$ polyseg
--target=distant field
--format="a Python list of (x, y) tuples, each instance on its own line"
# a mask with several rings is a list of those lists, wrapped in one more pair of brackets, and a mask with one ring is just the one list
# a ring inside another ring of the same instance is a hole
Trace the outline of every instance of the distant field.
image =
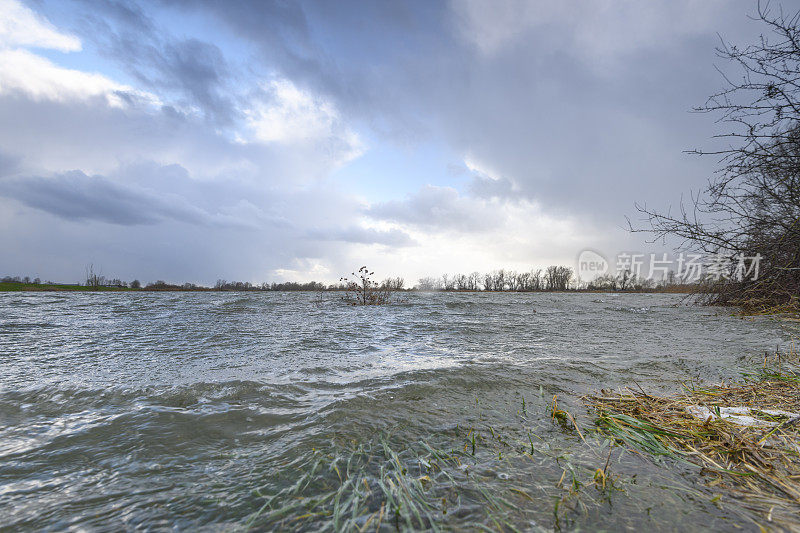
[(0, 292), (27, 291), (129, 291), (134, 289), (115, 287), (104, 287), (94, 288), (73, 284), (39, 284), (27, 283), (5, 282), (0, 282)]

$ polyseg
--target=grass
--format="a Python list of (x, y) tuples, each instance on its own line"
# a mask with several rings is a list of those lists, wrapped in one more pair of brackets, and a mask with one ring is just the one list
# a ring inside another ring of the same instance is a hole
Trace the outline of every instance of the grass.
[[(556, 398), (549, 404), (541, 397), (533, 420), (527, 419), (532, 404), (526, 399), (509, 409), (516, 414), (514, 424), (503, 423), (483, 411), (482, 403), (476, 406), (478, 420), (468, 427), (457, 427), (435, 437), (409, 440), (403, 432), (382, 433), (367, 441), (337, 438), (326, 451), (314, 450), (313, 457), (294, 470), (299, 476), (282, 488), (255, 492), (258, 503), (244, 526), (245, 531), (280, 530), (354, 531), (411, 530), (445, 531), (463, 528), (465, 516), (469, 516), (474, 530), (507, 531), (536, 530), (545, 531), (567, 527), (622, 489), (618, 476), (611, 473), (609, 464), (611, 443), (607, 439), (597, 447), (597, 462), (590, 466), (577, 461), (553, 440), (536, 432), (555, 432), (565, 440), (560, 443), (569, 447), (583, 439), (574, 416), (557, 405)], [(523, 477), (510, 476), (505, 472), (527, 470), (547, 471), (549, 480), (535, 478), (535, 484), (526, 484)], [(552, 420), (542, 419), (541, 414), (549, 414)]]
[[(554, 396), (549, 402), (540, 394), (507, 406), (512, 418), (497, 419), (495, 410), (477, 401), (468, 426), (458, 426), (429, 438), (410, 437), (401, 428), (366, 439), (337, 436), (325, 450), (316, 450), (293, 466), (285, 481), (253, 492), (250, 515), (242, 530), (397, 531), (423, 530), (445, 531), (463, 528), (467, 518), (472, 529), (490, 531), (563, 530), (605, 523), (611, 529), (637, 526), (650, 519), (649, 508), (666, 501), (668, 507), (684, 505), (689, 514), (727, 506), (727, 519), (738, 517), (768, 529), (797, 529), (800, 525), (800, 504), (797, 429), (790, 419), (765, 412), (770, 409), (800, 410), (800, 378), (785, 360), (772, 360), (746, 377), (746, 382), (708, 387), (687, 386), (679, 395), (658, 398), (643, 391), (585, 397), (597, 418), (594, 432)], [(757, 407), (754, 416), (770, 424), (759, 427), (738, 426), (724, 419), (696, 419), (685, 410), (690, 404), (711, 408), (735, 405)], [(653, 524), (669, 525), (672, 515), (662, 510)], [(654, 485), (637, 486), (636, 475), (644, 472)], [(641, 458), (650, 465), (642, 471)]]
[[(694, 465), (700, 468), (707, 486), (723, 491), (739, 505), (755, 514), (759, 527), (775, 526), (792, 530), (800, 530), (800, 418), (790, 413), (800, 413), (800, 366), (795, 353), (765, 361), (763, 366), (747, 374), (743, 382), (702, 387), (688, 385), (679, 393), (669, 396), (654, 396), (642, 391), (629, 391), (617, 394), (607, 393), (583, 399), (596, 412), (596, 429), (630, 449), (645, 452), (661, 462), (666, 458)], [(749, 421), (729, 417), (728, 408), (747, 407)], [(699, 408), (704, 408), (705, 418), (696, 416)]]
[(740, 309), (738, 313), (742, 316), (775, 316), (791, 320), (796, 320), (800, 319), (800, 300), (794, 298), (789, 303), (777, 304), (766, 302), (743, 302), (739, 304)]
[[(394, 449), (383, 435), (376, 444), (368, 445), (362, 444), (350, 450), (349, 454), (333, 455), (316, 452), (314, 462), (294, 484), (267, 498), (264, 504), (250, 518), (244, 530), (281, 529), (305, 529), (311, 527), (318, 530), (351, 531), (380, 530), (382, 524), (390, 525), (399, 530), (428, 529), (434, 531), (440, 531), (440, 517), (447, 514), (450, 495), (446, 487), (455, 480), (446, 470), (458, 464), (459, 458), (451, 452), (434, 448), (424, 442), (414, 447), (406, 447), (400, 451)], [(312, 495), (306, 497), (305, 492), (310, 488)]]

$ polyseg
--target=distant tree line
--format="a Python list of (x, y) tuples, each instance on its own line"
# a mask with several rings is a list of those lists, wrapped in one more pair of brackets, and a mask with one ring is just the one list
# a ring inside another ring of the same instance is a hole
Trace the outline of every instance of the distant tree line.
[(523, 272), (501, 269), (486, 273), (473, 272), (469, 274), (457, 274), (451, 275), (445, 274), (440, 277), (427, 277), (419, 279), (415, 289), (422, 291), (490, 291), (499, 292), (503, 291), (522, 292), (545, 291), (563, 291), (577, 287), (573, 282), (573, 269), (565, 266), (551, 266), (544, 269), (537, 269)]
[(689, 285), (676, 277), (675, 271), (669, 271), (664, 279), (658, 281), (640, 276), (630, 270), (626, 270), (613, 274), (605, 274), (587, 282), (579, 280), (571, 267), (553, 265), (547, 268), (521, 272), (502, 269), (482, 274), (478, 272), (467, 274), (443, 275), (439, 277), (430, 277), (420, 278), (414, 289), (421, 291), (478, 291), (501, 292), (522, 292), (579, 291), (638, 291), (671, 290), (682, 292)]
[(675, 271), (668, 271), (664, 279), (658, 281), (640, 276), (629, 270), (625, 270), (616, 274), (604, 274), (587, 283), (585, 287), (588, 290), (613, 291), (640, 291), (653, 290), (659, 288), (688, 287), (692, 285), (681, 279), (677, 278)]
[(36, 284), (52, 284), (52, 282), (48, 281), (43, 282), (37, 277), (33, 279), (27, 276), (23, 277), (17, 276), (4, 276), (6, 277), (0, 278), (0, 282), (9, 283), (13, 283)]
[[(265, 282), (258, 284), (240, 281), (229, 281), (220, 279), (211, 287), (190, 283), (175, 284), (160, 280), (143, 285), (137, 278), (128, 283), (118, 278), (108, 278), (94, 272), (94, 267), (90, 266), (86, 268), (86, 276), (84, 280), (73, 285), (77, 287), (86, 287), (99, 290), (109, 288), (157, 291), (267, 291), (285, 292), (306, 291), (347, 291), (348, 287), (346, 283), (326, 284), (321, 282), (313, 281), (303, 283), (297, 282)], [(0, 279), (0, 282), (30, 285), (55, 285), (64, 286), (64, 284), (47, 281), (41, 281), (38, 277), (33, 279), (28, 276), (6, 276)], [(375, 285), (379, 288), (394, 291), (404, 290), (405, 280), (400, 277), (393, 277)]]
[(333, 285), (326, 286), (324, 283), (313, 281), (305, 283), (294, 282), (270, 283), (266, 282), (259, 284), (251, 284), (250, 282), (230, 281), (218, 279), (214, 287), (215, 290), (230, 291), (283, 291), (287, 292), (300, 291), (312, 291), (333, 290), (337, 287)]
[[(388, 292), (409, 290), (422, 291), (449, 291), (534, 292), (580, 290), (623, 291), (638, 291), (683, 286), (675, 278), (675, 272), (669, 272), (666, 278), (658, 283), (627, 271), (616, 274), (605, 274), (588, 283), (579, 281), (575, 276), (572, 268), (554, 265), (543, 269), (519, 272), (513, 270), (501, 269), (486, 273), (473, 272), (469, 274), (445, 274), (439, 277), (420, 278), (413, 288), (407, 289), (403, 277), (389, 277), (379, 283), (370, 281), (371, 291)], [(85, 281), (75, 285), (97, 290), (106, 289), (122, 289), (152, 291), (271, 291), (278, 292), (341, 291), (352, 291), (352, 283), (343, 278), (338, 283), (330, 284), (315, 281), (305, 282), (266, 282), (258, 284), (220, 279), (211, 287), (191, 283), (175, 284), (160, 280), (143, 285), (138, 279), (128, 282), (96, 274), (90, 265)], [(42, 282), (39, 278), (5, 276), (0, 282), (41, 285), (60, 285), (49, 281)]]
[[(244, 291), (278, 291), (283, 292), (306, 291), (348, 291), (348, 284), (340, 280), (340, 282), (335, 284), (326, 284), (321, 282), (313, 281), (304, 283), (294, 282), (274, 282), (270, 283), (266, 282), (259, 284), (253, 284), (249, 282), (227, 281), (223, 279), (218, 279), (213, 290)], [(404, 290), (405, 280), (400, 277), (386, 278), (384, 281), (375, 285), (377, 287), (394, 291)]]

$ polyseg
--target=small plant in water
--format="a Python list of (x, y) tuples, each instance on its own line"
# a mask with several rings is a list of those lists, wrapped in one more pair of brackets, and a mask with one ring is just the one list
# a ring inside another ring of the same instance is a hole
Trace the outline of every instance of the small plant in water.
[(560, 423), (562, 426), (567, 427), (568, 418), (569, 416), (567, 412), (559, 408), (557, 402), (557, 395), (553, 397), (551, 411), (551, 415), (552, 419)]
[(371, 279), (374, 274), (366, 266), (362, 266), (358, 271), (352, 273), (353, 279), (349, 279), (345, 277), (340, 278), (340, 282), (346, 285), (347, 294), (343, 299), (347, 302), (353, 305), (377, 305), (386, 304), (390, 302), (391, 288), (385, 284), (379, 284)]

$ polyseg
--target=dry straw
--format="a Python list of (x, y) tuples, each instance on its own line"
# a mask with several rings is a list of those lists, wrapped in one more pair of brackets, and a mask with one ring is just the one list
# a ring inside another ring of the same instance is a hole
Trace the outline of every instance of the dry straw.
[[(791, 353), (792, 363), (777, 355), (769, 362), (765, 356), (763, 367), (747, 375), (744, 382), (700, 388), (689, 385), (680, 393), (666, 397), (654, 396), (642, 391), (628, 391), (616, 395), (605, 391), (600, 395), (585, 397), (585, 402), (596, 411), (598, 429), (630, 448), (656, 456), (685, 461), (700, 467), (707, 485), (736, 501), (737, 505), (753, 513), (755, 520), (762, 528), (800, 531), (800, 416), (800, 368), (796, 354)], [(746, 413), (748, 417), (736, 416), (729, 413)]]

